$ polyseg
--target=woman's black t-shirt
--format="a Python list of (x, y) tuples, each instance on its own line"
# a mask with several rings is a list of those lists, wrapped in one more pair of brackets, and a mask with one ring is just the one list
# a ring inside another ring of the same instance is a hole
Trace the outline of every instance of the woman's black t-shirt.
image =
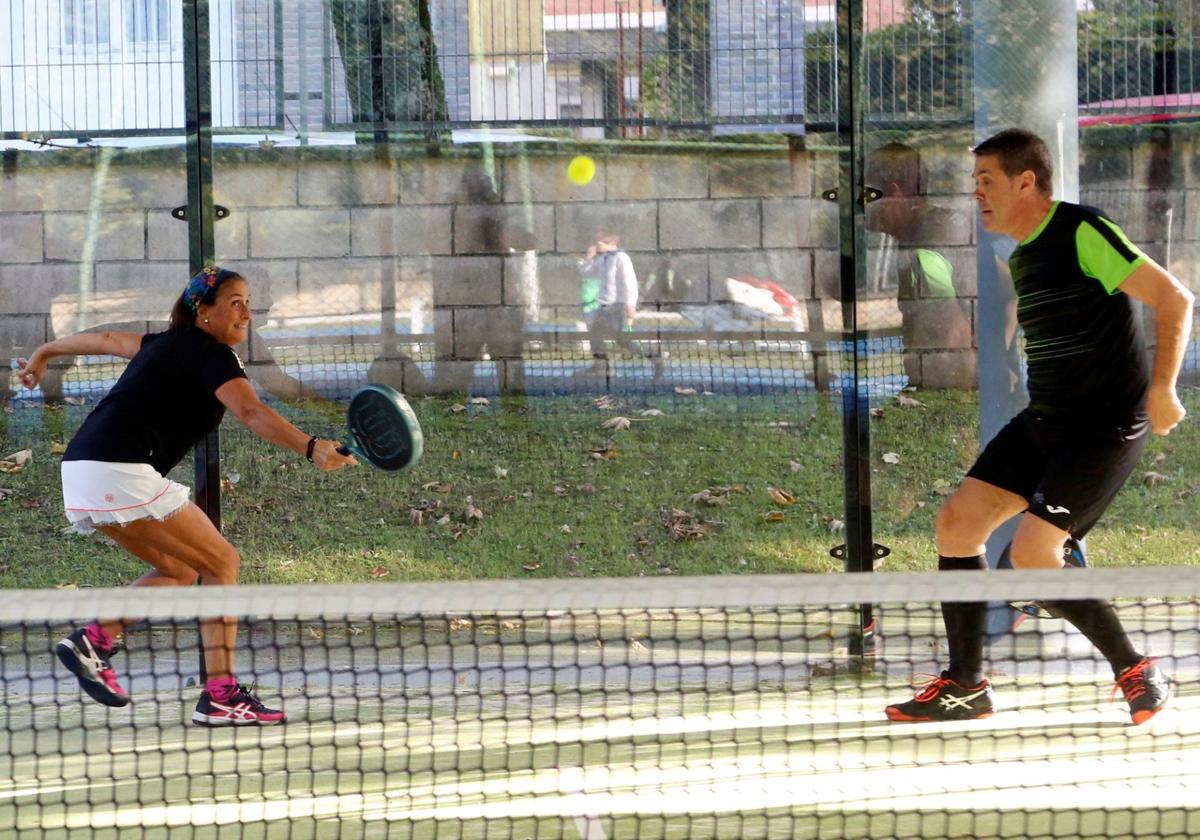
[(66, 461), (89, 460), (118, 463), (147, 463), (165, 477), (203, 437), (218, 426), (224, 414), (224, 406), (216, 397), (214, 391), (232, 379), (246, 376), (241, 360), (233, 350), (196, 327), (144, 336), (139, 350), (111, 390), (86, 419), (63, 455)]

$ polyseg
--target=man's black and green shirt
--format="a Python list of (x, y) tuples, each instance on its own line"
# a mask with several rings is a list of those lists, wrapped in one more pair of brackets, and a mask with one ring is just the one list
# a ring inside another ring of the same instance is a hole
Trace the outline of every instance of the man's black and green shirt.
[(1116, 225), (1095, 211), (1068, 202), (1056, 202), (1038, 228), (1017, 246), (1009, 261), (1018, 300), (1018, 320), (1024, 332), (1031, 410), (1043, 415), (1086, 424), (1128, 421), (1143, 409), (1149, 381), (1149, 364), (1140, 324), (1129, 297), (1117, 290), (1121, 283), (1147, 259)]

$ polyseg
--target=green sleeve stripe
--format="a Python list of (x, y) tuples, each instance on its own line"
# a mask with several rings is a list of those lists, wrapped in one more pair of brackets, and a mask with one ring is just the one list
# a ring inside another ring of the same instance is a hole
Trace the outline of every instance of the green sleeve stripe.
[(1106, 219), (1097, 218), (1096, 222), (1082, 221), (1076, 231), (1076, 246), (1080, 266), (1085, 274), (1098, 280), (1109, 294), (1113, 294), (1130, 274), (1146, 261), (1147, 257), (1135, 246), (1128, 239), (1120, 229)]
[(934, 298), (956, 298), (953, 282), (953, 269), (951, 263), (941, 254), (935, 251), (927, 249), (917, 249), (918, 264), (926, 282), (927, 296)]

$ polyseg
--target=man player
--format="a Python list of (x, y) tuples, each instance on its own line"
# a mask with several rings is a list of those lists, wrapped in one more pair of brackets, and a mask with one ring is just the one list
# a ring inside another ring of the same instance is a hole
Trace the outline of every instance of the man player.
[[(1023, 511), (1010, 552), (1015, 568), (1060, 568), (1067, 537), (1082, 539), (1096, 523), (1134, 467), (1150, 433), (1167, 435), (1186, 415), (1176, 393), (1176, 381), (1190, 332), (1194, 296), (1167, 272), (1132, 245), (1120, 229), (1096, 211), (1051, 198), (1051, 159), (1045, 142), (1026, 130), (1008, 129), (975, 147), (974, 193), (985, 229), (1012, 237), (1019, 243), (1009, 260), (1028, 363), (1029, 404), (995, 436), (936, 516), (939, 570), (986, 570), (985, 542), (996, 527)], [(886, 707), (887, 718), (896, 721), (933, 721), (984, 718), (993, 713), (992, 691), (982, 671), (986, 602), (943, 603), (942, 612), (949, 643), (949, 666), (910, 700)], [(1111, 604), (1093, 599), (1054, 601), (1047, 604), (1082, 632), (1110, 662), (1135, 724), (1143, 724), (1167, 704), (1170, 684), (1155, 663), (1134, 649)], [(1133, 299), (1154, 311), (1158, 340), (1151, 370)]]

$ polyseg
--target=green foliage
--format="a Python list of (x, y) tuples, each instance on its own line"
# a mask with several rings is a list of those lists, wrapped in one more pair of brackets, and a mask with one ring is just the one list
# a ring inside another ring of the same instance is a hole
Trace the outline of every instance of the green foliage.
[(436, 47), (432, 35), (428, 0), (329, 0), (330, 15), (343, 65), (346, 87), (355, 124), (362, 124), (444, 121), (447, 115), (443, 80), (436, 61)]
[[(973, 111), (972, 25), (968, 6), (960, 0), (916, 0), (909, 4), (909, 19), (902, 23), (865, 33), (862, 75), (868, 93), (867, 113), (875, 118), (913, 118), (964, 117)], [(1179, 91), (1200, 91), (1200, 16), (1186, 2), (1164, 3), (1153, 6), (1117, 0), (1095, 3), (1097, 10), (1077, 15), (1079, 102), (1083, 104), (1118, 98), (1144, 96), (1154, 92), (1156, 62), (1162, 63), (1164, 54), (1173, 51)], [(833, 30), (820, 28), (807, 34), (805, 55), (808, 111), (810, 115), (830, 115), (836, 112), (836, 56)], [(1002, 7), (998, 25), (986, 36), (999, 45), (1028, 36), (1027, 20), (1018, 7)]]

